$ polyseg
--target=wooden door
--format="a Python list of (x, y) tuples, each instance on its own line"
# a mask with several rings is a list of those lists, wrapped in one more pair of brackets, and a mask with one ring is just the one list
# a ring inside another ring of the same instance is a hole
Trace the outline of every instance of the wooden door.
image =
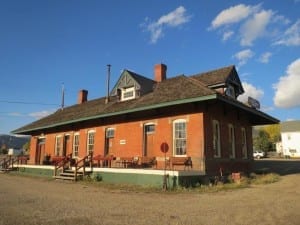
[(154, 133), (155, 129), (154, 124), (149, 124), (144, 126), (144, 143), (143, 156), (153, 156), (154, 140)]
[(37, 165), (41, 165), (43, 162), (45, 155), (45, 140), (43, 139), (39, 139), (38, 142), (36, 150), (35, 163)]
[(63, 152), (62, 156), (65, 156), (71, 153), (70, 144), (70, 137), (69, 135), (65, 135), (64, 138)]

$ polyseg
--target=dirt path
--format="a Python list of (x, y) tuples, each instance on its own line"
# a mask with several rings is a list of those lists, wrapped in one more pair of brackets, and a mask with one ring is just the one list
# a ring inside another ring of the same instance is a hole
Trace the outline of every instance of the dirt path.
[(300, 174), (288, 175), (283, 177), (281, 181), (273, 184), (256, 186), (251, 188), (213, 193), (182, 193), (178, 194), (170, 193), (136, 193), (117, 190), (111, 190), (81, 183), (73, 183), (0, 174), (0, 225), (19, 225), (23, 224), (38, 225), (69, 225), (73, 224), (94, 225), (110, 225), (114, 224), (154, 225), (158, 224), (167, 225), (192, 225), (245, 224), (253, 225), (268, 224), (286, 225), (291, 224), (300, 224)]

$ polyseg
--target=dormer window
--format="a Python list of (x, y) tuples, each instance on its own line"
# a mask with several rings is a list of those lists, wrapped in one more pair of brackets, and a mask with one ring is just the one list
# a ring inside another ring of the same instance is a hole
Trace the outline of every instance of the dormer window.
[(135, 99), (140, 97), (153, 91), (153, 86), (156, 82), (155, 81), (137, 74), (133, 72), (126, 70), (124, 70), (116, 84), (110, 93), (111, 96), (116, 96), (118, 101), (125, 101)]
[(236, 98), (235, 91), (234, 87), (230, 85), (229, 85), (226, 90), (225, 92), (226, 96), (227, 96), (231, 97), (235, 99)]
[(122, 91), (121, 96), (121, 101), (124, 101), (134, 99), (136, 97), (135, 88), (136, 87), (130, 87), (128, 88), (122, 88), (121, 93)]

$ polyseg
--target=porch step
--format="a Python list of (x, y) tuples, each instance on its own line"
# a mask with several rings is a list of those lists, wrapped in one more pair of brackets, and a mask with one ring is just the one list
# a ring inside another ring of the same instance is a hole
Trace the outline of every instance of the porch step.
[[(69, 180), (76, 181), (75, 172), (76, 171), (70, 170), (65, 170), (65, 171), (56, 176), (53, 176), (54, 179)], [(81, 179), (83, 178), (83, 174), (82, 172), (78, 172), (77, 175), (77, 180)]]
[(0, 172), (6, 173), (11, 171), (19, 169), (17, 167), (13, 167), (9, 166), (10, 167), (0, 167)]
[(9, 172), (13, 170), (13, 168), (1, 168), (0, 171), (1, 172), (5, 173), (3, 172)]
[(75, 176), (73, 177), (67, 176), (63, 176), (57, 175), (59, 176), (53, 176), (54, 179), (59, 180), (66, 180), (75, 181)]

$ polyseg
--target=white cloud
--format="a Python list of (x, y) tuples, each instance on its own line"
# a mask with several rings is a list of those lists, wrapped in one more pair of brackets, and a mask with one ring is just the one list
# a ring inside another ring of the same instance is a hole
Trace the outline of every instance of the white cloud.
[(239, 61), (238, 65), (241, 66), (247, 63), (248, 60), (254, 56), (254, 52), (249, 49), (247, 49), (236, 53), (233, 57), (234, 58), (238, 60)]
[[(291, 118), (287, 118), (286, 121), (294, 121), (298, 119)], [(299, 0), (299, 1), (300, 1), (300, 0)]]
[(270, 52), (266, 52), (262, 54), (259, 59), (260, 62), (265, 64), (269, 62), (269, 60), (272, 55), (272, 53)]
[(284, 108), (290, 108), (300, 106), (300, 97), (299, 99), (300, 93), (300, 58), (299, 58), (293, 62), (289, 65), (287, 69), (286, 74), (281, 77), (280, 76), (279, 82), (273, 85), (273, 87), (275, 90), (275, 95), (273, 99), (274, 103), (277, 107)]
[(36, 119), (39, 119), (49, 115), (52, 113), (53, 113), (53, 111), (49, 111), (43, 110), (45, 111), (35, 112), (30, 113), (27, 115)]
[[(208, 30), (218, 30), (218, 33), (221, 33), (222, 37), (222, 41), (226, 41), (231, 37), (234, 32), (235, 36), (235, 40), (239, 41), (241, 46), (252, 46), (257, 39), (263, 38), (271, 42), (277, 37), (275, 44), (288, 45), (300, 45), (300, 39), (299, 34), (300, 26), (297, 22), (285, 32), (284, 32), (290, 22), (291, 21), (284, 16), (279, 14), (275, 11), (262, 8), (263, 4), (253, 5), (248, 5), (240, 4), (228, 8), (223, 10), (213, 19), (210, 26)], [(282, 37), (279, 40), (278, 37)]]
[(290, 20), (281, 15), (276, 15), (274, 12), (274, 16), (272, 18), (272, 22), (275, 23), (286, 25), (288, 25), (290, 22)]
[(242, 25), (241, 30), (241, 40), (240, 42), (242, 46), (250, 46), (252, 45), (254, 40), (255, 40), (259, 37), (263, 36), (265, 33), (266, 28), (270, 21), (273, 14), (274, 13), (270, 10), (267, 11), (263, 10), (259, 12), (254, 14), (253, 17), (249, 19)]
[(162, 25), (165, 24), (171, 26), (175, 26), (173, 27), (180, 25), (189, 21), (190, 17), (186, 15), (185, 14), (186, 10), (183, 6), (179, 6), (178, 8), (166, 15), (160, 17), (160, 18), (157, 23), (158, 25)]
[(240, 5), (233, 6), (220, 12), (211, 23), (211, 29), (215, 29), (221, 26), (228, 25), (226, 24), (231, 24), (239, 22), (248, 17), (253, 11), (258, 10), (256, 9), (260, 6), (247, 6), (243, 4), (238, 4)]
[(151, 43), (156, 43), (158, 39), (159, 39), (164, 36), (164, 32), (165, 26), (168, 27), (176, 27), (186, 23), (190, 21), (191, 16), (186, 14), (186, 9), (182, 6), (180, 6), (173, 11), (167, 14), (160, 17), (157, 21), (149, 23), (149, 19), (147, 18), (146, 17), (145, 22), (142, 26), (146, 27), (146, 29), (151, 35)]
[(238, 100), (242, 102), (246, 102), (248, 101), (248, 97), (251, 97), (257, 100), (259, 100), (263, 97), (264, 93), (264, 91), (258, 88), (257, 88), (251, 84), (246, 82), (242, 82), (242, 85), (245, 91), (245, 93), (239, 96), (238, 99)]
[(223, 41), (225, 41), (229, 39), (234, 33), (233, 31), (226, 31), (225, 33), (224, 31), (223, 37)]
[(300, 46), (300, 19), (299, 19), (290, 27), (289, 27), (279, 39), (279, 40), (274, 43), (276, 45), (296, 46)]

